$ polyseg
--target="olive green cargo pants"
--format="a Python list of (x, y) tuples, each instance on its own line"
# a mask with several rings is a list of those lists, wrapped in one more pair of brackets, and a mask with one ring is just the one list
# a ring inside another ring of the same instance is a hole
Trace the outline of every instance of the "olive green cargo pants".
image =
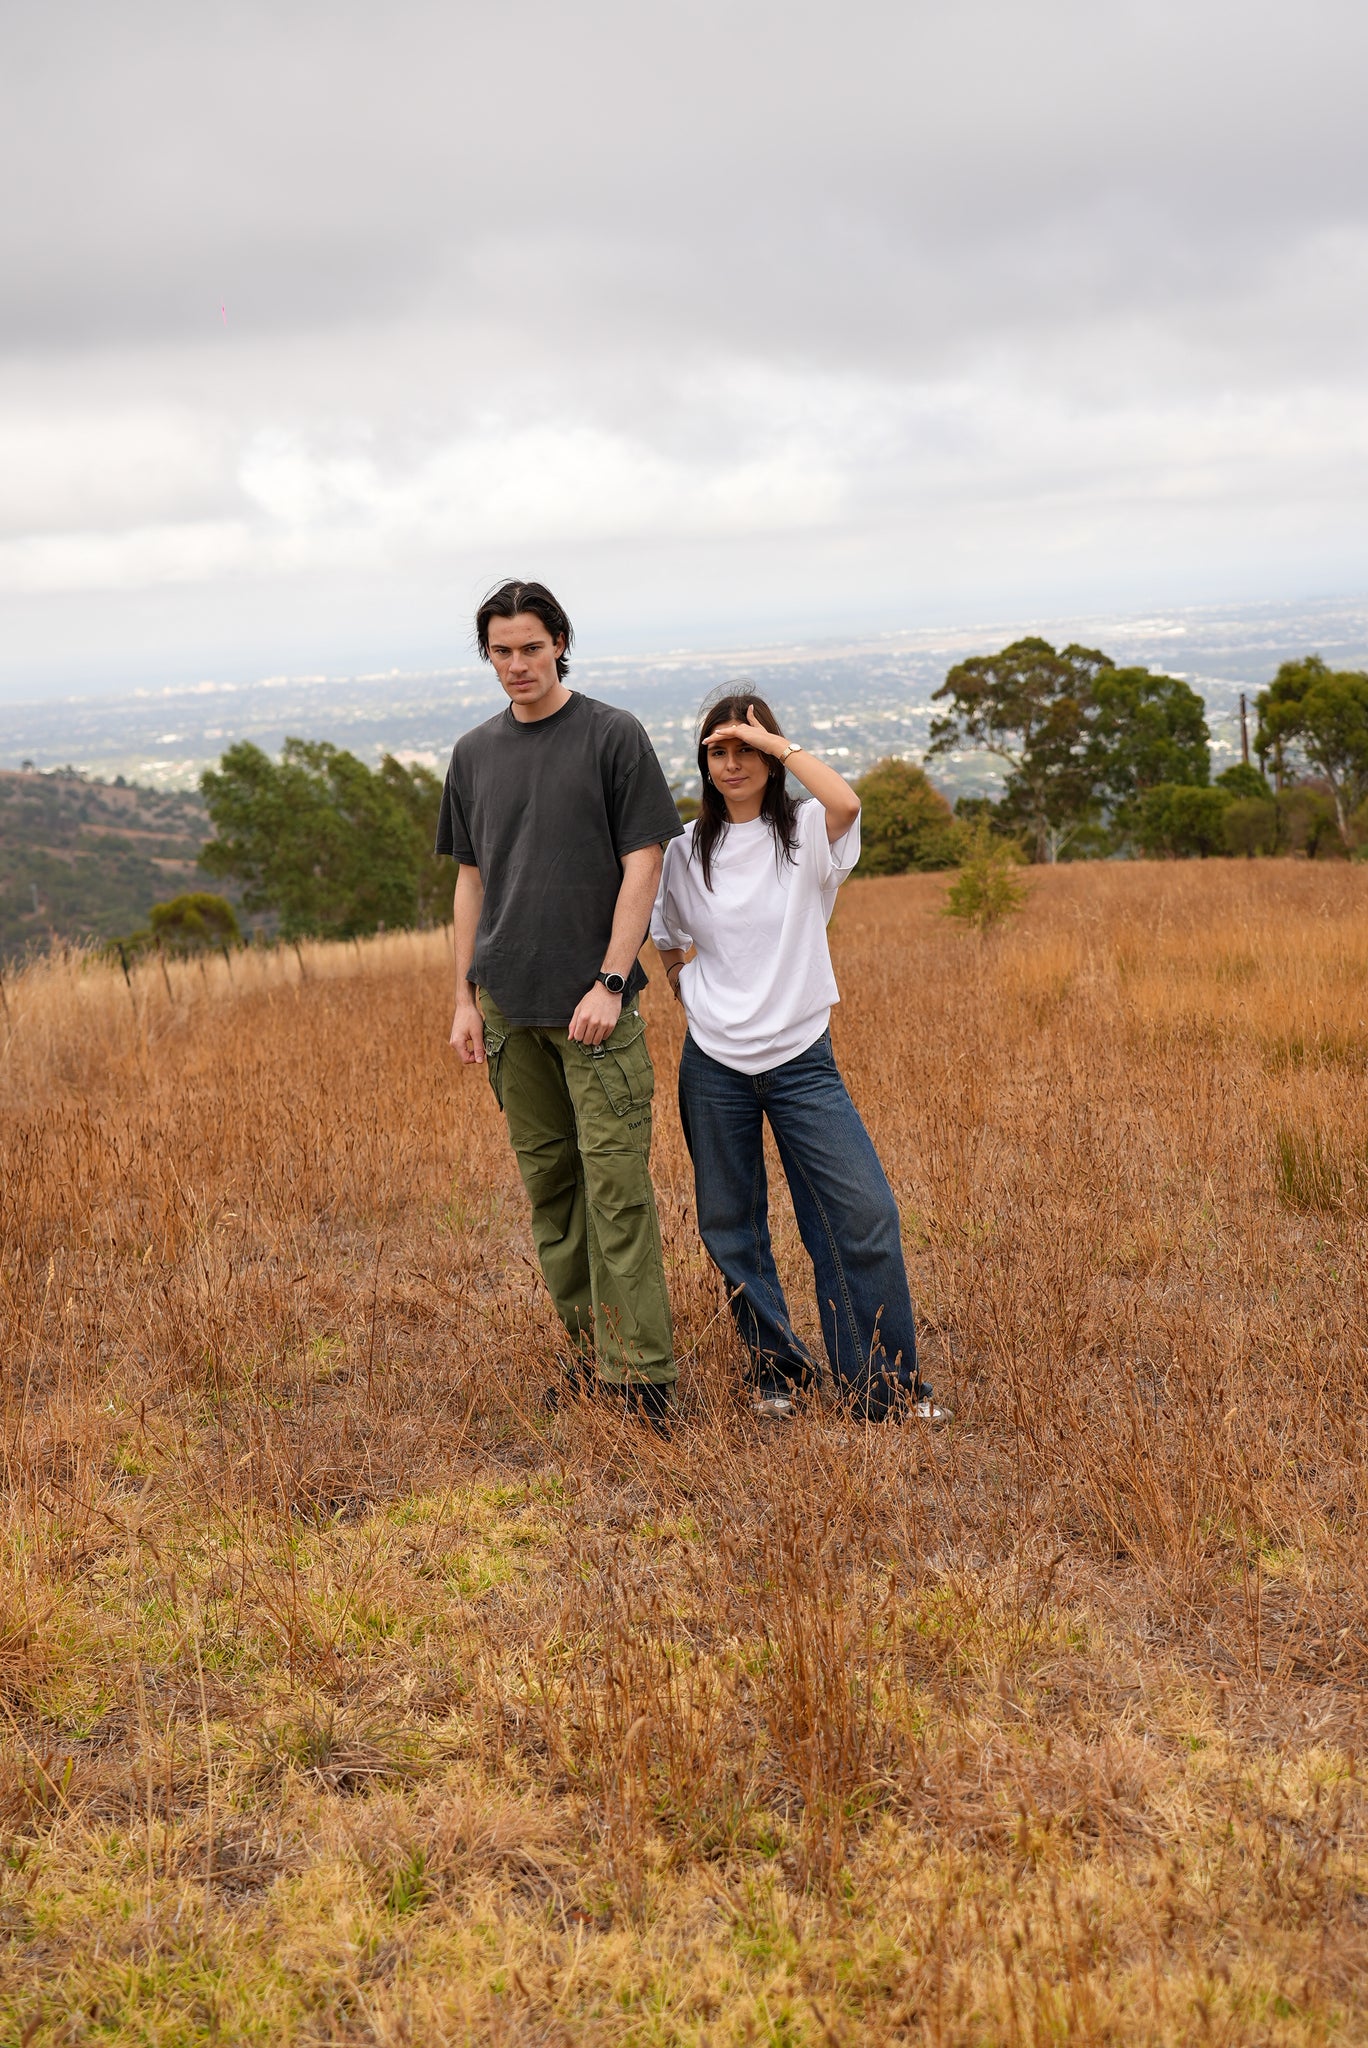
[(592, 1348), (600, 1377), (616, 1385), (639, 1379), (668, 1385), (676, 1376), (658, 1218), (648, 1164), (654, 1077), (642, 1019), (630, 1001), (608, 1039), (595, 1049), (571, 1040), (566, 1029), (509, 1025), (486, 989), (480, 989), (490, 1084), (504, 1113), (532, 1212), (532, 1233), (541, 1269), (558, 1313), (577, 1350), (587, 1361)]

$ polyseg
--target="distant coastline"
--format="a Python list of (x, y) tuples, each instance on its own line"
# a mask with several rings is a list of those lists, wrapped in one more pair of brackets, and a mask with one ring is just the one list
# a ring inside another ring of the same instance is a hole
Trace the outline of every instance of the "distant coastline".
[[(830, 751), (851, 774), (890, 753), (919, 759), (926, 742), (931, 695), (954, 660), (998, 648), (1023, 633), (1098, 646), (1116, 659), (1181, 675), (1205, 698), (1217, 764), (1238, 753), (1238, 698), (1262, 688), (1282, 660), (1317, 651), (1341, 667), (1368, 664), (1368, 597), (1301, 603), (1189, 608), (1139, 614), (1025, 618), (891, 632), (862, 641), (745, 645), (722, 651), (672, 650), (576, 658), (571, 676), (576, 687), (624, 702), (644, 721), (672, 780), (686, 788), (694, 774), (692, 723), (698, 700), (718, 682), (736, 674), (763, 675), (767, 694), (784, 706), (792, 730)], [(0, 769), (67, 767), (110, 783), (118, 776), (152, 789), (187, 791), (235, 740), (249, 739), (274, 754), (288, 735), (328, 738), (374, 763), (384, 751), (440, 769), (457, 735), (497, 711), (501, 700), (490, 672), (473, 661), (447, 670), (331, 677), (274, 677), (244, 684), (204, 681), (112, 697), (92, 696), (5, 706), (0, 721)], [(953, 796), (995, 786), (996, 775), (981, 757), (938, 761), (935, 777)]]

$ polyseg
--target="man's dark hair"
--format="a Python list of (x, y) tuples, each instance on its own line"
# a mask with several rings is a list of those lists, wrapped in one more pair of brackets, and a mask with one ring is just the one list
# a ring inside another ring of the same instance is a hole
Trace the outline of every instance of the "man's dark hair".
[(563, 680), (569, 666), (569, 653), (574, 637), (571, 621), (548, 588), (539, 582), (514, 579), (506, 582), (485, 597), (476, 614), (477, 647), (482, 659), (489, 660), (489, 626), (495, 618), (509, 619), (524, 613), (532, 614), (539, 619), (553, 639), (563, 637), (565, 645), (556, 662), (558, 678)]

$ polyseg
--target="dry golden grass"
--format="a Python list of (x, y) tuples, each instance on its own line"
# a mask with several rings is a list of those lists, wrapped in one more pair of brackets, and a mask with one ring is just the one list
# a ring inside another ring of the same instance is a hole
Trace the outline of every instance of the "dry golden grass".
[[(1041, 873), (1018, 926), (985, 947), (944, 922), (937, 878), (852, 884), (837, 910), (838, 1053), (901, 1199), (931, 1378), (959, 1415), (951, 1433), (842, 1431), (830, 1416), (764, 1435), (737, 1404), (733, 1342), (694, 1229), (671, 1080), (681, 1020), (658, 981), (647, 996), (660, 1084), (656, 1168), (684, 1369), (685, 1424), (668, 1443), (596, 1411), (540, 1416), (555, 1341), (501, 1124), (483, 1078), (449, 1063), (449, 941), (440, 934), (134, 975), (66, 961), (12, 979), (0, 1023), (0, 1296), (5, 1494), (0, 1599), (0, 2040), (28, 2043), (1325, 2042), (1368, 2038), (1364, 1747), (1368, 1123), (1368, 874), (1341, 866), (1204, 864)], [(780, 1257), (813, 1328), (791, 1220), (781, 1219)]]

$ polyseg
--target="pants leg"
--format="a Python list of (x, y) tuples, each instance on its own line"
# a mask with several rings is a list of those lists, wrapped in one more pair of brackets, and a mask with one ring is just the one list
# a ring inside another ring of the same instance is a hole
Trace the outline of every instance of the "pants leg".
[(487, 991), (480, 990), (488, 1071), (495, 1096), (504, 1112), (521, 1177), (530, 1202), (532, 1236), (541, 1270), (555, 1307), (576, 1349), (587, 1353), (592, 1344), (593, 1316), (587, 1206), (574, 1111), (558, 1052), (536, 1029), (509, 1026)]
[(914, 1394), (919, 1386), (915, 1330), (896, 1203), (874, 1147), (835, 1064), (827, 1034), (813, 1048), (765, 1076), (764, 1100), (791, 1191), (800, 1232), (813, 1264), (824, 1336), (832, 1370), (849, 1394), (876, 1419), (885, 1414), (900, 1394)]
[(754, 1079), (711, 1060), (686, 1036), (679, 1069), (679, 1103), (684, 1134), (693, 1165), (700, 1237), (728, 1287), (731, 1311), (748, 1358), (752, 1380), (761, 1388), (779, 1391), (795, 1383), (806, 1384), (814, 1374), (811, 1359), (791, 1328), (787, 1306), (773, 1256), (768, 1220), (768, 1189), (763, 1147), (763, 1114)]
[(589, 1049), (560, 1032), (546, 1034), (554, 1041), (574, 1115), (585, 1202), (587, 1252), (593, 1310), (593, 1332), (600, 1377), (616, 1385), (638, 1380), (670, 1385), (677, 1375), (658, 1217), (649, 1169), (654, 1075), (640, 1014), (631, 1006), (602, 1046)]

